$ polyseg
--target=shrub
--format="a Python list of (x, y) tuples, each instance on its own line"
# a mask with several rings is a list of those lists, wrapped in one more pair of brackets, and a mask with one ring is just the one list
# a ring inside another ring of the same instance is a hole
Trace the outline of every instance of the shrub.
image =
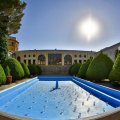
[(34, 64), (30, 64), (29, 66), (28, 64), (29, 71), (30, 69), (30, 74), (34, 76), (39, 74), (39, 70), (38, 66)]
[(5, 75), (6, 73), (6, 77), (10, 75), (10, 69), (7, 65), (4, 69)]
[(21, 63), (21, 65), (24, 71), (24, 75), (25, 77), (29, 77), (30, 76), (30, 72), (27, 65), (25, 63)]
[[(3, 64), (4, 61), (6, 60), (7, 57), (7, 54), (8, 54), (8, 50), (7, 50), (7, 41), (6, 41), (7, 40), (7, 37), (6, 34), (4, 32), (3, 29), (1, 29), (2, 27), (1, 27), (1, 23), (0, 23), (0, 64)], [(2, 17), (2, 16), (1, 16)], [(1, 21), (0, 22), (1, 22)]]
[(113, 64), (112, 60), (106, 55), (105, 55), (101, 53), (95, 57), (90, 64), (87, 70), (86, 75), (87, 79), (91, 80), (100, 81), (104, 79), (108, 78), (110, 72), (112, 68)]
[(82, 64), (77, 75), (79, 77), (85, 79), (86, 77), (86, 73), (90, 63), (91, 63), (92, 59), (87, 60), (86, 62)]
[(120, 81), (120, 55), (119, 53), (116, 59), (112, 69), (110, 73), (109, 78), (111, 81)]
[(72, 75), (71, 70), (73, 66), (72, 64), (71, 66), (70, 66), (68, 71), (69, 75)]
[(1, 65), (0, 66), (0, 85), (3, 84), (7, 83), (6, 82), (6, 76), (4, 71)]
[(42, 70), (40, 66), (38, 65), (36, 65), (36, 66), (38, 70), (38, 75), (41, 75), (42, 74)]
[(24, 71), (21, 65), (18, 60), (17, 60), (14, 58), (10, 58), (8, 59), (4, 62), (3, 66), (6, 67), (8, 66), (10, 70), (10, 74), (12, 75), (13, 79), (14, 80), (18, 80), (24, 77)]
[(81, 65), (82, 64), (74, 64), (70, 67), (69, 71), (70, 75), (75, 75), (76, 76), (78, 72)]

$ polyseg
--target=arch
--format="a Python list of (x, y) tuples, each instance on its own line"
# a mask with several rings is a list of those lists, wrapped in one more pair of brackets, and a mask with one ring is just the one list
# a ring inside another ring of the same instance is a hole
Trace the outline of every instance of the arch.
[(72, 56), (70, 55), (65, 55), (64, 60), (64, 64), (67, 65), (71, 65), (72, 63)]
[(39, 55), (38, 58), (38, 63), (41, 65), (45, 65), (46, 60), (45, 55)]
[(19, 56), (18, 55), (17, 59), (20, 63), (21, 60), (21, 57)]

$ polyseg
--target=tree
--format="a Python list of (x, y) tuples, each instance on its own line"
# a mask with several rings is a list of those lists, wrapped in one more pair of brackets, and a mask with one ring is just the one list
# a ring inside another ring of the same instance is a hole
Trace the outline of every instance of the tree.
[(120, 81), (120, 53), (119, 53), (116, 59), (112, 69), (110, 73), (109, 78), (111, 81)]
[(87, 70), (86, 75), (87, 79), (91, 80), (100, 81), (104, 79), (108, 78), (108, 77), (113, 65), (113, 61), (106, 55), (102, 53), (101, 53), (95, 57), (90, 64)]
[(9, 35), (17, 33), (20, 28), (21, 24), (20, 23), (23, 16), (24, 15), (23, 10), (25, 9), (26, 5), (26, 3), (25, 2), (21, 2), (21, 0), (0, 0), (0, 27), (4, 32), (6, 35)]
[(0, 66), (0, 85), (3, 84), (5, 84), (6, 80), (6, 76), (4, 71), (1, 65)]
[(73, 64), (69, 69), (70, 76), (71, 75), (75, 75), (76, 76), (80, 68), (81, 64)]
[(0, 63), (1, 63), (6, 59), (7, 55), (7, 45), (6, 41), (7, 41), (9, 35), (17, 33), (20, 28), (21, 24), (20, 23), (23, 16), (24, 15), (23, 10), (25, 9), (26, 5), (26, 3), (25, 2), (21, 2), (21, 0), (0, 0)]
[(26, 77), (30, 77), (30, 72), (28, 67), (25, 63), (21, 63), (21, 65), (24, 71), (24, 76)]
[(77, 75), (79, 77), (85, 79), (86, 77), (86, 72), (88, 68), (90, 63), (91, 63), (92, 59), (88, 59), (85, 63), (82, 64)]
[(24, 71), (21, 65), (18, 60), (17, 60), (14, 58), (10, 58), (8, 59), (3, 63), (3, 67), (6, 68), (8, 66), (10, 70), (10, 75), (12, 75), (14, 81), (15, 80), (19, 80), (24, 77)]
[(6, 58), (7, 56), (7, 49), (6, 36), (2, 30), (0, 28), (0, 64), (2, 64)]

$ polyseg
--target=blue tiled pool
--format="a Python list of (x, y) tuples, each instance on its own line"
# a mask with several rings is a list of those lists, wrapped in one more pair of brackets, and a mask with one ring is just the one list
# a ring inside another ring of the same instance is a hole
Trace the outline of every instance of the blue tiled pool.
[[(96, 94), (91, 90), (84, 87), (83, 88), (84, 84), (88, 87), (87, 84), (83, 83), (79, 83), (81, 79), (73, 77), (65, 76), (67, 77), (60, 77), (54, 76), (48, 77), (44, 76), (40, 76), (35, 78), (16, 86), (0, 92), (0, 111), (15, 115), (29, 118), (36, 119), (58, 120), (74, 119), (87, 117), (97, 115), (111, 110), (120, 105), (119, 103), (120, 103), (119, 99), (109, 95), (107, 97), (111, 97), (113, 101), (111, 103), (111, 99), (106, 100), (108, 101), (99, 100), (105, 97), (101, 97), (102, 95), (104, 96), (105, 95), (106, 97), (106, 93), (102, 93), (104, 92), (98, 90), (97, 92), (95, 88), (93, 88), (97, 94)], [(54, 89), (56, 86), (56, 81), (58, 81), (58, 89)], [(112, 89), (113, 91), (119, 93), (119, 91), (116, 91)], [(97, 93), (101, 93), (101, 95), (99, 94)], [(99, 95), (99, 99), (98, 97), (97, 95)], [(109, 88), (105, 88), (108, 89), (109, 91), (109, 89)], [(90, 85), (89, 88), (91, 88)], [(117, 105), (116, 103), (117, 100)]]

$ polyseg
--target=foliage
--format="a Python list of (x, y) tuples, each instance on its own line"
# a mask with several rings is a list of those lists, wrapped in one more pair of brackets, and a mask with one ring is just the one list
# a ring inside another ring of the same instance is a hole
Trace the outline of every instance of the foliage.
[(25, 63), (21, 63), (21, 65), (24, 71), (24, 77), (29, 77), (30, 76), (30, 72), (27, 65)]
[(21, 65), (18, 60), (17, 60), (14, 58), (10, 58), (6, 60), (3, 65), (4, 67), (8, 66), (10, 69), (10, 74), (12, 75), (13, 79), (14, 80), (18, 80), (24, 77), (24, 71)]
[(80, 68), (81, 64), (74, 64), (70, 67), (69, 71), (70, 75), (75, 75), (76, 76)]
[(10, 75), (10, 69), (7, 65), (4, 69), (4, 71), (7, 77), (8, 76)]
[(37, 64), (38, 74), (39, 76), (42, 72), (42, 70), (40, 66), (38, 65)]
[(0, 64), (4, 62), (7, 57), (7, 49), (6, 36), (4, 32), (0, 29)]
[(37, 75), (41, 74), (41, 70), (40, 67), (34, 64), (30, 64), (29, 66), (28, 64), (29, 71), (30, 69), (30, 74), (34, 76)]
[(109, 78), (111, 81), (120, 81), (120, 53), (119, 53), (116, 59), (112, 69), (110, 73)]
[(69, 75), (72, 75), (71, 70), (73, 66), (72, 64), (69, 68), (69, 72), (68, 70)]
[(17, 33), (21, 25), (20, 23), (22, 18), (24, 14), (23, 13), (24, 8), (25, 10), (26, 4), (27, 3), (20, 1), (22, 0), (0, 0), (0, 28), (4, 31), (6, 35), (9, 35)]
[(90, 64), (87, 70), (86, 75), (87, 79), (91, 80), (100, 81), (104, 79), (108, 78), (108, 77), (113, 65), (113, 61), (106, 55), (105, 55), (102, 53), (101, 53), (95, 57)]
[(90, 63), (91, 63), (92, 59), (88, 59), (85, 63), (82, 64), (77, 75), (79, 77), (85, 79), (86, 77), (86, 73)]
[(3, 69), (1, 65), (0, 66), (0, 85), (3, 84), (7, 83), (6, 82), (6, 76)]

